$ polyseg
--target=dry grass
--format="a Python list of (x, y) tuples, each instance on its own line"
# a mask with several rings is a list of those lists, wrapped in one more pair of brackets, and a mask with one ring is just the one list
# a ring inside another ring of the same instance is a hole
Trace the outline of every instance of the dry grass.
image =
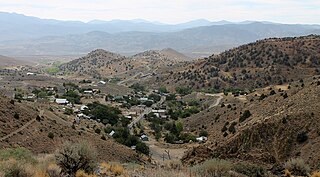
[(97, 177), (97, 176), (93, 174), (88, 174), (84, 172), (86, 171), (80, 170), (78, 172), (77, 170), (76, 177)]
[(99, 172), (104, 175), (115, 176), (128, 176), (125, 169), (121, 164), (117, 163), (108, 163), (104, 162), (100, 164), (101, 171)]
[(307, 176), (309, 176), (310, 170), (310, 168), (302, 159), (298, 158), (294, 158), (296, 159), (291, 159), (287, 161), (284, 165), (284, 168), (288, 170), (292, 175)]
[(320, 171), (315, 171), (317, 172), (313, 172), (311, 176), (312, 177), (320, 177)]

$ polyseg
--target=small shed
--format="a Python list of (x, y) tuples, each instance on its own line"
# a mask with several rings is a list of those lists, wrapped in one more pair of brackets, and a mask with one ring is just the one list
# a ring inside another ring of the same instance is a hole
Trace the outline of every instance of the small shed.
[(68, 104), (70, 102), (66, 99), (56, 99), (55, 101), (57, 104), (64, 105)]

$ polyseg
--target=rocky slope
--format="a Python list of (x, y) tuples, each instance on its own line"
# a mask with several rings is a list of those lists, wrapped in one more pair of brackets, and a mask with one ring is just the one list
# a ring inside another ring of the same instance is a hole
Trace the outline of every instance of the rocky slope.
[(273, 86), (258, 90), (245, 96), (235, 97), (230, 95), (224, 97), (222, 105), (200, 113), (185, 120), (186, 129), (195, 132), (202, 130), (206, 130), (209, 134), (209, 138), (208, 142), (190, 150), (184, 155), (183, 162), (191, 164), (215, 157), (253, 162), (257, 164), (264, 164), (270, 167), (282, 166), (284, 162), (291, 158), (299, 157), (305, 160), (309, 164), (316, 168), (320, 161), (319, 149), (320, 145), (320, 134), (319, 130), (320, 122), (320, 106), (319, 102), (320, 98), (320, 77), (316, 76), (307, 79), (292, 83), (288, 86)]
[(262, 40), (235, 48), (224, 52), (218, 55), (213, 55), (207, 58), (201, 59), (196, 62), (187, 65), (174, 70), (169, 74), (164, 72), (163, 79), (158, 82), (165, 83), (169, 86), (180, 85), (188, 85), (197, 90), (208, 89), (222, 90), (224, 88), (243, 88), (250, 89), (262, 87), (272, 84), (280, 84), (309, 77), (320, 73), (320, 36), (309, 36), (294, 38), (275, 38)]
[[(144, 160), (141, 157), (129, 148), (126, 147), (115, 142), (110, 138), (102, 141), (101, 136), (84, 130), (71, 128), (71, 123), (65, 121), (48, 110), (44, 109), (44, 105), (40, 107), (36, 105), (31, 105), (27, 102), (20, 103), (16, 102), (14, 103), (8, 99), (0, 95), (0, 148), (15, 147), (24, 147), (35, 153), (54, 153), (57, 148), (66, 141), (74, 142), (85, 141), (92, 144), (97, 150), (100, 160), (116, 161), (125, 162), (133, 161), (140, 162)], [(40, 114), (44, 114), (40, 117), (38, 115)], [(53, 135), (50, 138), (49, 133)]]

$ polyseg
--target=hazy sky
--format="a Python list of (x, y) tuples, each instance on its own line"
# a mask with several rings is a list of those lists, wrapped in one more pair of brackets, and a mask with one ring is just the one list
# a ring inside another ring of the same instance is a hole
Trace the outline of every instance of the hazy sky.
[(27, 15), (43, 18), (47, 18), (65, 20), (74, 20), (89, 21), (95, 19), (107, 20), (116, 19), (144, 19), (152, 21), (158, 21), (168, 23), (178, 23), (202, 18), (214, 21), (222, 20), (237, 21), (251, 20), (279, 22), (286, 23), (307, 23), (320, 24), (320, 0), (49, 0), (0, 0), (0, 11), (21, 13)]

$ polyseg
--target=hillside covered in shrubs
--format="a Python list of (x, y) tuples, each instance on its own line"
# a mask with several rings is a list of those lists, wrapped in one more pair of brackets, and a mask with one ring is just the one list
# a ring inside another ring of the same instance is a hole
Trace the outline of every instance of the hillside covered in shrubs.
[(178, 86), (185, 85), (194, 90), (215, 91), (222, 91), (229, 88), (251, 89), (263, 87), (276, 84), (282, 84), (309, 77), (313, 75), (320, 74), (320, 55), (319, 51), (320, 41), (320, 37), (312, 35), (311, 36), (288, 38), (274, 38), (262, 40), (235, 48), (224, 52), (220, 54), (211, 56), (174, 69), (170, 73), (158, 78), (160, 83), (170, 86)]

